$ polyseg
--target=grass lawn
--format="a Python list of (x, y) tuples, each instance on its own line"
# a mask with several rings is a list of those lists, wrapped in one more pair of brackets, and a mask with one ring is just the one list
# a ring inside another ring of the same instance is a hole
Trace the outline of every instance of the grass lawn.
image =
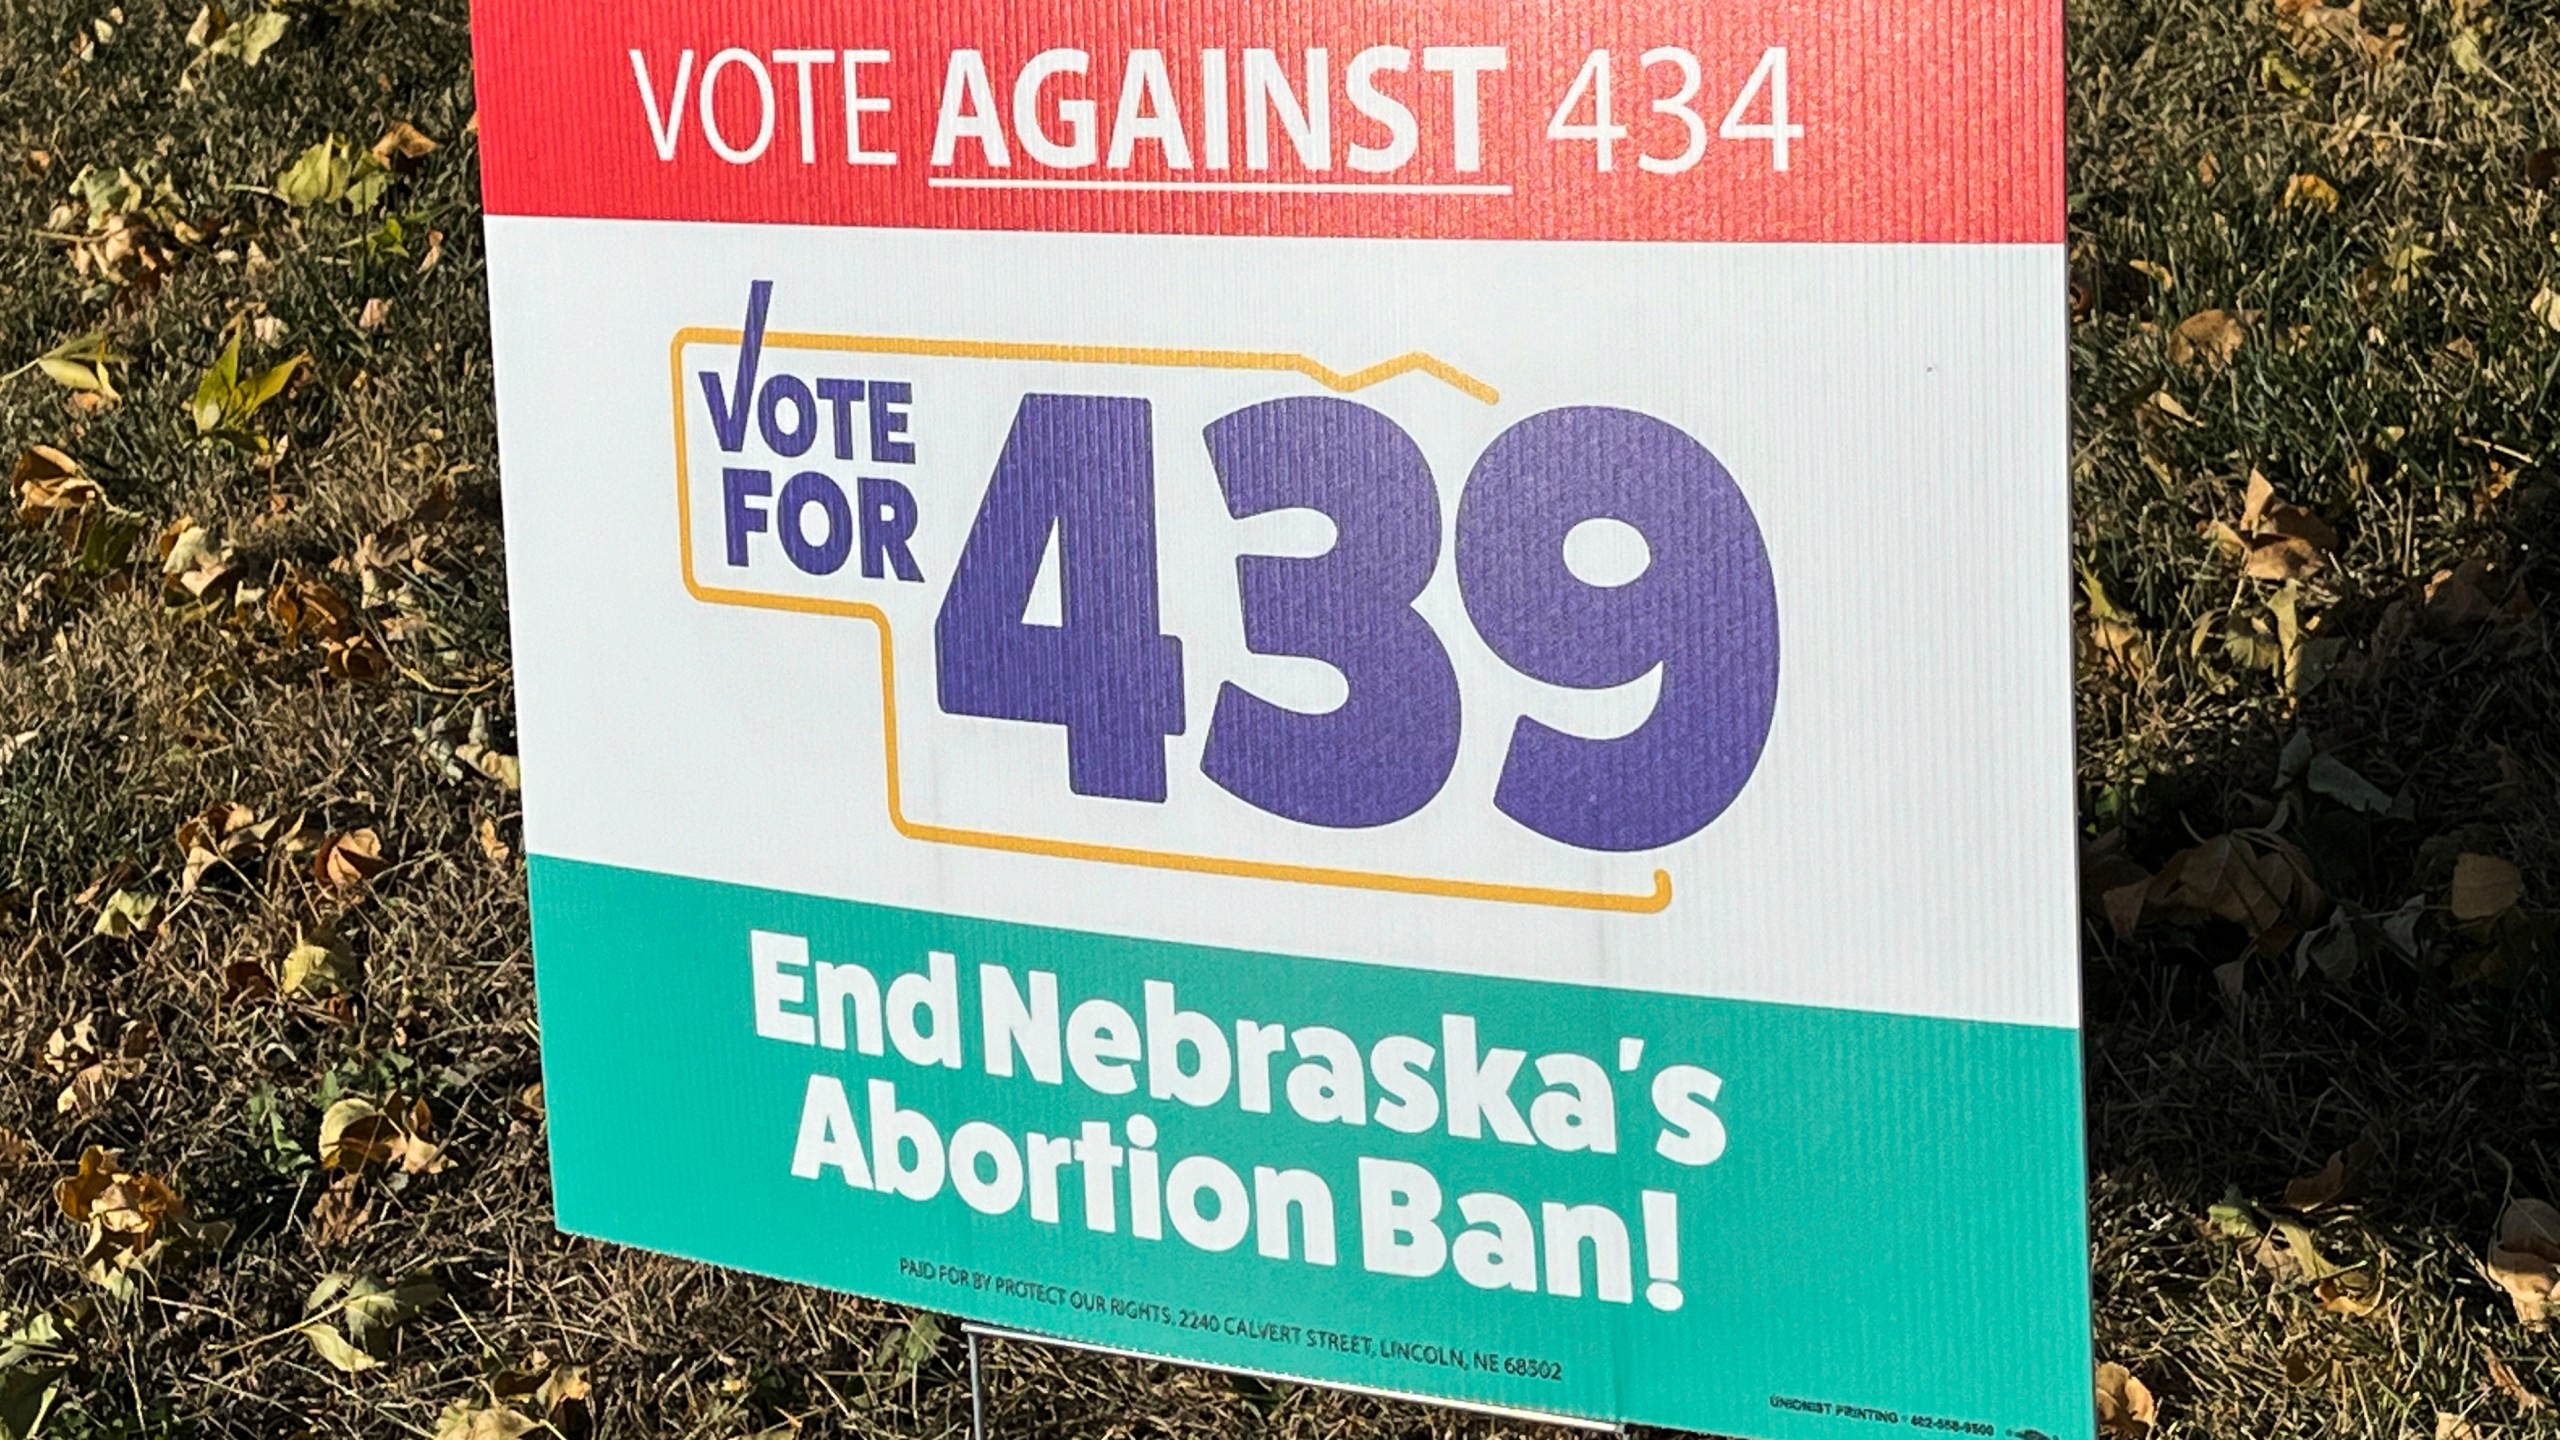
[[(178, 0), (0, 0), (0, 372), (0, 456), (19, 523), (0, 523), (0, 1337), (0, 1438), (42, 1405), (50, 1437), (426, 1435), (498, 1405), (574, 1436), (933, 1435), (966, 1432), (968, 1384), (961, 1346), (938, 1319), (560, 1237), (550, 1225), (511, 735), (512, 700), (466, 21), (462, 0), (312, 0), (226, 22)], [(2545, 614), (2560, 517), (2560, 4), (2554, 0), (2140, 1), (2072, 8), (2071, 233), (2092, 1182), (2098, 1352), (2148, 1388), (2160, 1436), (2560, 1436), (2560, 1339), (2530, 1327), (2487, 1265), (2511, 1202), (2560, 1196), (2560, 675)], [(1477, 1435), (1516, 1429), (1447, 1412), (1115, 1361), (1000, 1348), (991, 1379), (1004, 1435)], [(1807, 1216), (1804, 1243), (1843, 1288), (1893, 1287), (1898, 1262)]]

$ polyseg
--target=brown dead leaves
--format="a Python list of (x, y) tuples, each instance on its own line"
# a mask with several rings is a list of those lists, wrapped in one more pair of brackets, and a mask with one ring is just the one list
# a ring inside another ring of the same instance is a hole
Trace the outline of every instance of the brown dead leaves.
[(360, 990), (362, 974), (360, 964), (333, 931), (324, 928), (305, 933), (280, 961), (272, 982), (274, 990), (283, 995), (338, 1002), (333, 1009), (342, 1014), (347, 1010), (344, 1002)]
[(2384, 1297), (2382, 1283), (2376, 1270), (2358, 1267), (2341, 1270), (2319, 1281), (2314, 1288), (2315, 1297), (2323, 1311), (2352, 1318), (2362, 1318), (2373, 1315), (2383, 1307)]
[(2251, 579), (2279, 583), (2304, 579), (2323, 568), (2340, 545), (2336, 531), (2312, 512), (2279, 498), (2271, 482), (2253, 470), (2245, 487), (2242, 513), (2236, 526), (2218, 521), (2207, 524), (2206, 532), (2225, 555), (2238, 561), (2243, 573)]
[(157, 934), (165, 917), (158, 896), (117, 888), (100, 907), (94, 931), (99, 936), (115, 940), (147, 940)]
[(378, 1102), (354, 1097), (337, 1101), (324, 1113), (318, 1136), (318, 1155), (323, 1168), (359, 1176), (378, 1166), (412, 1175), (435, 1174), (446, 1165), (443, 1149), (431, 1140), (432, 1112), (425, 1101), (394, 1094)]
[(2368, 1263), (2342, 1263), (2324, 1251), (2316, 1228), (2322, 1218), (2340, 1212), (2363, 1195), (2380, 1148), (2371, 1137), (2361, 1137), (2342, 1150), (2333, 1153), (2322, 1167), (2287, 1183), (2282, 1200), (2265, 1210), (2251, 1204), (2236, 1185), (2209, 1211), (2203, 1228), (2209, 1233), (2245, 1243), (2249, 1266), (2280, 1291), (2307, 1291), (2324, 1312), (2351, 1318), (2364, 1318), (2382, 1311), (2386, 1297), (2385, 1276), (2390, 1258), (2387, 1252)]
[(377, 163), (389, 169), (400, 162), (419, 160), (441, 148), (438, 143), (406, 120), (394, 123), (373, 145), (370, 152)]
[[(195, 893), (208, 875), (219, 868), (247, 878), (247, 866), (265, 855), (280, 823), (276, 818), (261, 820), (248, 806), (222, 800), (182, 823), (176, 833), (176, 844), (184, 859), (180, 893)], [(283, 837), (288, 846), (300, 830), (298, 824)]]
[(2095, 1396), (2099, 1433), (2110, 1440), (2142, 1440), (2153, 1432), (2158, 1422), (2157, 1405), (2149, 1389), (2124, 1366), (2114, 1361), (2098, 1364), (2095, 1374)]
[[(181, 882), (184, 894), (195, 895), (217, 875), (230, 874), (251, 888), (306, 872), (319, 888), (308, 898), (317, 916), (280, 957), (245, 956), (232, 959), (223, 970), (223, 993), (230, 1001), (261, 1001), (281, 997), (320, 1002), (323, 1010), (341, 1021), (352, 1017), (352, 999), (361, 991), (362, 965), (337, 932), (345, 917), (369, 898), (371, 884), (391, 867), (378, 832), (368, 826), (311, 839), (303, 820), (261, 819), (249, 806), (233, 801), (217, 801), (180, 824), (175, 841), (185, 860)], [(307, 872), (296, 862), (306, 851), (310, 856)]]
[(62, 246), (78, 278), (125, 290), (128, 304), (149, 296), (178, 268), (182, 247), (203, 243), (207, 233), (182, 215), (178, 195), (167, 179), (151, 179), (147, 165), (141, 178), (129, 169), (104, 170), (94, 166), (83, 169), (73, 182), (69, 199), (52, 210), (45, 227), (48, 237)]
[(2319, 210), (2325, 213), (2334, 213), (2338, 208), (2342, 197), (2331, 183), (2315, 173), (2296, 173), (2289, 180), (2280, 202), (2280, 208), (2287, 210)]
[(582, 1440), (593, 1432), (594, 1424), (590, 1409), (591, 1387), (583, 1367), (554, 1363), (546, 1353), (536, 1350), (520, 1364), (488, 1378), (489, 1402), (457, 1401), (445, 1408), (432, 1440), (509, 1440), (540, 1430), (572, 1440)]
[(2498, 1223), (2496, 1234), (2489, 1246), (2485, 1268), (2489, 1278), (2506, 1291), (2522, 1324), (2536, 1330), (2546, 1328), (2555, 1307), (2560, 1305), (2560, 1209), (2537, 1199), (2510, 1200)]
[(2341, 1274), (2344, 1269), (2321, 1251), (2312, 1228), (2298, 1220), (2279, 1216), (2273, 1217), (2252, 1253), (2253, 1262), (2279, 1286), (2316, 1286)]
[(2208, 309), (2188, 317), (2173, 329), (2167, 341), (2167, 351), (2172, 364), (2212, 371), (2228, 366), (2245, 344), (2246, 328), (2239, 317), (2220, 309)]
[(2455, 978), (2463, 984), (2512, 984), (2538, 968), (2548, 941), (2548, 924), (2524, 906), (2525, 879), (2516, 864), (2496, 856), (2466, 851), (2456, 858), (2447, 907), (2457, 935), (2475, 947), (2456, 963)]
[(355, 577), (364, 609), (380, 616), (380, 633), (386, 644), (438, 659), (450, 646), (412, 582), (420, 578), (435, 579), (444, 574), (431, 558), (445, 526), (459, 511), (452, 480), (458, 470), (434, 474), (405, 515), (362, 535), (351, 557), (333, 562), (332, 570)]
[(2462, 636), (2486, 630), (2499, 631), (2518, 641), (2530, 640), (2531, 622), (2539, 611), (2515, 572), (2484, 557), (2473, 557), (2434, 574), (2423, 588), (2421, 616), (2427, 629), (2442, 636)]
[(2393, 21), (2378, 31), (2368, 28), (2362, 14), (2363, 0), (2350, 0), (2345, 6), (2330, 6), (2314, 0), (2274, 0), (2274, 11), (2281, 26), (2301, 45), (2331, 42), (2377, 68), (2397, 61), (2408, 44), (2407, 25)]
[(2333, 1153), (2320, 1170), (2287, 1183), (2283, 1202), (2286, 1208), (2305, 1214), (2349, 1204), (2362, 1196), (2379, 1148), (2370, 1137), (2361, 1137), (2344, 1150)]
[(388, 655), (345, 598), (325, 581), (294, 569), (275, 585), (268, 595), (269, 613), (283, 632), (283, 644), (291, 649), (309, 638), (320, 647), (326, 672), (336, 678), (357, 681), (379, 680), (389, 674), (392, 668)]
[(2139, 684), (2151, 674), (2155, 661), (2155, 646), (2150, 636), (2143, 630), (2136, 615), (2116, 601), (2096, 574), (2083, 572), (2082, 584), (2085, 600), (2083, 611), (2091, 648), (2106, 667)]
[(2385, 1297), (2381, 1266), (2388, 1265), (2387, 1253), (2374, 1264), (2341, 1264), (2324, 1251), (2309, 1215), (2346, 1204), (2360, 1190), (2375, 1147), (2361, 1139), (2314, 1174), (2290, 1182), (2280, 1208), (2271, 1214), (2251, 1205), (2235, 1185), (2208, 1213), (2204, 1228), (2209, 1233), (2247, 1243), (2249, 1265), (2280, 1290), (2308, 1290), (2323, 1311), (2353, 1318), (2367, 1317), (2382, 1309)]
[(2175, 853), (2155, 875), (2143, 876), (2139, 866), (2126, 861), (2108, 877), (2116, 881), (2100, 894), (2101, 908), (2119, 935), (2129, 937), (2151, 920), (2194, 926), (2215, 918), (2236, 924), (2249, 934), (2255, 952), (2269, 956), (2280, 954), (2330, 910), (2330, 899), (2313, 877), (2309, 860), (2289, 842), (2268, 830), (2233, 831)]
[(60, 227), (55, 236), (64, 246), (77, 276), (154, 289), (176, 265), (177, 252), (169, 237), (144, 217), (126, 211), (84, 215), (72, 206), (59, 208), (52, 218)]
[(13, 468), (12, 479), (19, 523), (27, 529), (48, 532), (59, 538), (65, 558), (78, 570), (97, 576), (125, 564), (142, 532), (143, 518), (112, 505), (101, 486), (66, 452), (48, 445), (36, 445), (23, 452)]
[[(53, 1030), (36, 1061), (47, 1074), (66, 1082), (57, 1097), (57, 1113), (82, 1120), (98, 1111), (119, 1085), (142, 1074), (148, 1058), (160, 1048), (157, 1028), (144, 1021), (127, 1022), (120, 1027), (105, 1025), (94, 1012)], [(116, 1035), (112, 1042), (102, 1037), (106, 1031)]]
[(103, 495), (96, 484), (85, 478), (77, 461), (63, 451), (49, 445), (36, 445), (23, 452), (13, 468), (12, 484), (18, 498), (18, 519), (23, 526), (33, 529), (59, 522), (63, 516), (74, 515), (100, 502)]
[(453, 748), (453, 760), (470, 767), (508, 792), (520, 791), (522, 782), (520, 758), (500, 750), (493, 744), (485, 707), (474, 711), (468, 735), (464, 743)]
[(195, 1222), (184, 1199), (161, 1177), (124, 1171), (115, 1153), (93, 1146), (82, 1155), (77, 1174), (57, 1185), (56, 1199), (66, 1218), (87, 1228), (87, 1241), (80, 1263), (91, 1279), (112, 1292), (129, 1295), (139, 1289), (159, 1257), (175, 1246), (216, 1246), (229, 1236), (228, 1224)]
[(384, 856), (380, 838), (372, 828), (366, 828), (329, 836), (315, 852), (312, 869), (315, 877), (333, 890), (341, 893), (357, 891), (386, 870), (390, 863)]
[(457, 1401), (447, 1406), (440, 1417), (431, 1440), (515, 1440), (540, 1428), (540, 1423), (506, 1404), (479, 1405), (466, 1401)]
[(190, 516), (182, 516), (163, 529), (155, 546), (165, 587), (173, 602), (213, 602), (240, 584), (243, 577), (229, 548), (216, 545), (209, 531)]
[(2467, 852), (2458, 856), (2451, 887), (2450, 911), (2457, 922), (2491, 921), (2513, 910), (2522, 900), (2523, 875), (2512, 862), (2493, 856)]

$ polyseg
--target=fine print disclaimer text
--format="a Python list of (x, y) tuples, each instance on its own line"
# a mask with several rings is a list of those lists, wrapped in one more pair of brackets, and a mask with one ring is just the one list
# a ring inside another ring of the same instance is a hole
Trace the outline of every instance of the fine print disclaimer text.
[(1141, 1299), (1091, 1289), (1008, 1276), (928, 1258), (902, 1257), (898, 1263), (902, 1276), (975, 1292), (982, 1292), (1081, 1314), (1094, 1314), (1163, 1326), (1166, 1330), (1214, 1333), (1286, 1348), (1390, 1360), (1443, 1369), (1562, 1382), (1567, 1370), (1554, 1360), (1476, 1349), (1434, 1340), (1383, 1336)]

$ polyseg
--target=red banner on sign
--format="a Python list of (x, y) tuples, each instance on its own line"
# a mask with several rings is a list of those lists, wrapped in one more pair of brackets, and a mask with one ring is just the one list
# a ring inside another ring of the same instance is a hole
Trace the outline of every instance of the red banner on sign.
[(2053, 0), (1877, 7), (1771, 0), (1705, 6), (1630, 0), (1570, 24), (1541, 8), (1437, 0), (1389, 5), (1178, 0), (1152, 7), (894, 0), (629, 0), (611, 7), (540, 0), (478, 0), (474, 7), (487, 208), (493, 214), (996, 230), (1328, 236), (1872, 243), (2058, 243), (2063, 235), (2061, 7)]

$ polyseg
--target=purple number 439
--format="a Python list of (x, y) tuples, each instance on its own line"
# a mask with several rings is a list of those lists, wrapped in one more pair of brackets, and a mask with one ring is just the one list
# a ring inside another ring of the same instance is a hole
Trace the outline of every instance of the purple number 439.
[[(1461, 494), (1454, 545), (1459, 594), (1483, 643), (1510, 667), (1549, 685), (1612, 689), (1660, 672), (1654, 712), (1628, 735), (1593, 740), (1519, 717), (1493, 799), (1498, 810), (1537, 834), (1589, 851), (1658, 849), (1698, 833), (1733, 803), (1754, 770), (1774, 719), (1779, 657), (1777, 601), (1769, 559), (1755, 516), (1729, 473), (1702, 444), (1665, 421), (1623, 408), (1565, 407), (1530, 416), (1499, 436), (1478, 460)], [(1203, 437), (1231, 513), (1240, 519), (1280, 509), (1315, 509), (1334, 523), (1336, 544), (1319, 557), (1242, 556), (1237, 565), (1246, 643), (1254, 653), (1317, 659), (1343, 675), (1349, 698), (1329, 713), (1295, 711), (1230, 682), (1221, 686), (1200, 762), (1208, 778), (1261, 810), (1328, 829), (1378, 827), (1418, 813), (1445, 789), (1459, 752), (1463, 697), (1445, 641), (1412, 606), (1440, 564), (1444, 515), (1421, 448), (1385, 414), (1346, 399), (1307, 396), (1253, 405), (1210, 424)], [(1181, 644), (1160, 633), (1151, 405), (1140, 397), (1025, 395), (936, 622), (940, 706), (952, 714), (1056, 724), (1067, 730), (1070, 788), (1082, 795), (1160, 802), (1166, 798), (1165, 738), (1185, 732)], [(1588, 583), (1566, 563), (1566, 536), (1591, 519), (1617, 520), (1642, 536), (1649, 559), (1637, 577), (1617, 585)], [(1051, 535), (1058, 539), (1061, 624), (1023, 619)]]

